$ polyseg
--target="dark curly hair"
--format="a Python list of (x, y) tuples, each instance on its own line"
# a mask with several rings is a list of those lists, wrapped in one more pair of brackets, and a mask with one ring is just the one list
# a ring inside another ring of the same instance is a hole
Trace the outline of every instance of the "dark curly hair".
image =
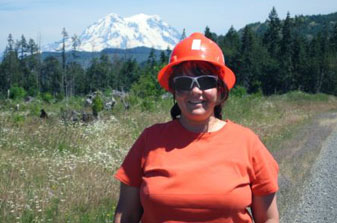
[[(193, 75), (197, 76), (204, 75), (213, 75), (215, 74), (219, 76), (220, 72), (220, 69), (214, 65), (208, 62), (202, 61), (186, 61), (172, 67), (171, 74), (169, 80), (169, 85), (170, 89), (174, 96), (174, 104), (170, 111), (172, 119), (177, 119), (181, 115), (181, 111), (178, 105), (175, 101), (175, 91), (173, 82), (173, 78), (178, 75), (184, 74), (189, 75)], [(218, 80), (218, 84), (217, 88), (220, 93), (221, 97), (221, 102), (214, 107), (214, 114), (217, 119), (222, 119), (222, 108), (224, 103), (228, 98), (229, 90), (225, 83), (219, 78)]]

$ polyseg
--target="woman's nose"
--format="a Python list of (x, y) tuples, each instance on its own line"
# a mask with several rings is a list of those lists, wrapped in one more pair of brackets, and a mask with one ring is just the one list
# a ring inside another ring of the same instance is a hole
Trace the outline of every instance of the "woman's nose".
[(202, 93), (202, 90), (196, 85), (198, 84), (194, 84), (192, 87), (191, 92), (193, 94), (198, 94)]

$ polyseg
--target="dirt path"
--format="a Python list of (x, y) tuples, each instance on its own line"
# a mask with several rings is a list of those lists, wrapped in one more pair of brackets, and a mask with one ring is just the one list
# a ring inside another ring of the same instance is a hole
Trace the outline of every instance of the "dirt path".
[[(298, 141), (298, 145), (294, 148), (295, 152), (289, 153), (289, 157), (284, 159), (284, 163), (281, 164), (281, 168), (284, 167), (286, 171), (281, 172), (280, 183), (280, 192), (281, 222), (288, 223), (297, 222), (301, 223), (312, 222), (336, 222), (337, 216), (337, 136), (337, 112), (332, 112), (319, 115), (313, 118), (311, 122), (303, 126), (300, 133), (293, 140)], [(293, 161), (292, 166), (289, 161)], [(285, 162), (288, 166), (288, 169), (285, 165)]]

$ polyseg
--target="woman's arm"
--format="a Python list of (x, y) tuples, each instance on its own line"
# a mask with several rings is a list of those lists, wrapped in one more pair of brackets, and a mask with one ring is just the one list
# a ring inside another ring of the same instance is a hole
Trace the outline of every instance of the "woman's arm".
[(140, 221), (143, 211), (143, 209), (141, 205), (140, 200), (139, 188), (131, 186), (129, 186), (123, 183), (121, 183), (119, 200), (116, 208), (114, 220), (114, 223), (125, 223), (123, 222), (132, 223), (137, 223)]
[(279, 223), (279, 215), (276, 200), (276, 195), (275, 193), (263, 196), (259, 196), (253, 195), (252, 205), (252, 209), (254, 220), (257, 223)]

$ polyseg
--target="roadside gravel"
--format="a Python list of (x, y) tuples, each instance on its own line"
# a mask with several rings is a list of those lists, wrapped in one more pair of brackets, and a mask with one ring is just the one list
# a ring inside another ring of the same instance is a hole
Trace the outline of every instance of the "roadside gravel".
[(337, 149), (337, 127), (334, 130), (322, 145), (322, 149), (311, 170), (310, 176), (304, 184), (304, 185), (301, 197), (298, 203), (293, 207), (291, 211), (288, 210), (287, 215), (281, 217), (281, 222), (312, 223), (328, 223), (337, 222)]

